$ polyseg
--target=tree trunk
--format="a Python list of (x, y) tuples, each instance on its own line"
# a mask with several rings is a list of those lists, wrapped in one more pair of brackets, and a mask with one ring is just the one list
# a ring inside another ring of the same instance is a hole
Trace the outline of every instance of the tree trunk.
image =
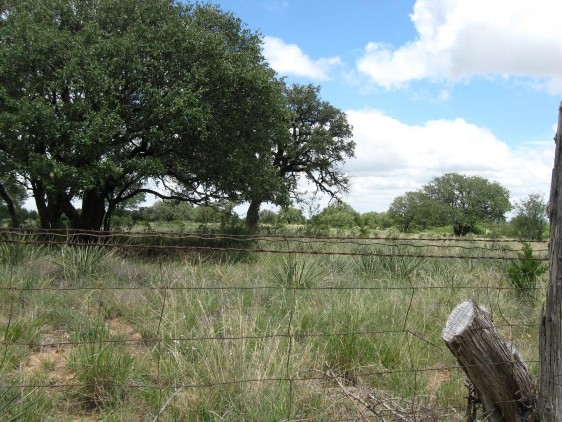
[(458, 305), (453, 311), (448, 319), (442, 335), (444, 341), (451, 352), (456, 358), (472, 384), (478, 398), (485, 409), (488, 421), (499, 422), (535, 421), (535, 400), (534, 385), (526, 366), (514, 345), (507, 343), (503, 340), (494, 326), (490, 314), (472, 301), (465, 301)]
[(248, 209), (245, 223), (250, 232), (256, 232), (259, 219), (259, 211), (261, 204), (261, 200), (252, 200)]
[(82, 204), (82, 209), (75, 228), (86, 230), (92, 230), (97, 231), (101, 229), (105, 213), (105, 199), (103, 195), (94, 190), (91, 190), (84, 193)]
[(19, 219), (17, 213), (14, 203), (10, 196), (2, 184), (0, 184), (0, 195), (6, 204), (11, 220), (13, 229), (14, 228), (18, 228), (20, 225)]
[(562, 188), (562, 169), (560, 161), (562, 134), (562, 102), (559, 111), (557, 132), (555, 138), (555, 152), (554, 167), (552, 172), (551, 189), (548, 211), (550, 222), (550, 262), (549, 283), (547, 291), (545, 307), (540, 326), (539, 355), (540, 364), (538, 410), (542, 421), (562, 421), (562, 285), (562, 267), (561, 263), (562, 249), (561, 237), (562, 233), (562, 197), (558, 194)]
[(41, 228), (46, 230), (53, 229), (57, 229), (62, 227), (61, 219), (63, 212), (61, 207), (55, 198), (50, 197), (42, 186), (40, 182), (32, 182), (32, 187), (36, 205), (39, 215)]

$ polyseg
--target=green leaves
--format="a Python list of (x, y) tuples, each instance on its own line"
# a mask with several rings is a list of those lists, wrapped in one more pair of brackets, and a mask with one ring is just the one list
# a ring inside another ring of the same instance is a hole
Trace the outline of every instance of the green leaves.
[[(111, 212), (118, 203), (146, 190), (150, 179), (166, 180), (170, 196), (194, 202), (211, 199), (244, 197), (258, 183), (263, 190), (279, 191), (282, 182), (266, 157), (271, 150), (271, 140), (285, 114), (282, 86), (263, 59), (259, 37), (245, 28), (238, 18), (211, 5), (183, 5), (167, 0), (105, 0), (76, 2), (68, 0), (23, 0), (7, 4), (10, 10), (0, 27), (0, 151), (8, 171), (14, 171), (34, 193), (42, 224), (48, 227), (59, 227), (64, 212), (76, 227), (97, 229), (107, 208)], [(102, 201), (102, 208), (88, 209), (87, 197)], [(81, 213), (73, 204), (82, 198)]]
[(416, 192), (408, 192), (404, 195), (396, 198), (389, 208), (389, 216), (400, 226), (402, 231), (408, 231), (413, 227), (424, 229), (429, 226), (440, 226), (451, 225), (455, 234), (463, 236), (476, 230), (476, 225), (480, 223), (489, 223), (505, 221), (505, 215), (511, 208), (508, 190), (499, 184), (478, 176), (466, 176), (455, 173), (448, 173), (434, 179)]

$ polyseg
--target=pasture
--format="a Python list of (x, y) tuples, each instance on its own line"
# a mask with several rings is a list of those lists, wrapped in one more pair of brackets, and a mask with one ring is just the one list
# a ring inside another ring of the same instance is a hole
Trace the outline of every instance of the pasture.
[[(106, 243), (75, 246), (66, 240), (43, 246), (37, 237), (5, 236), (0, 246), (0, 332), (2, 336), (1, 367), (0, 420), (22, 415), (23, 420), (192, 421), (332, 420), (465, 420), (467, 390), (463, 373), (440, 337), (450, 311), (463, 299), (473, 299), (490, 309), (502, 335), (515, 343), (525, 359), (533, 376), (537, 378), (538, 324), (547, 275), (539, 276), (536, 284), (516, 289), (509, 280), (509, 269), (523, 246), (518, 242), (501, 240), (402, 237), (332, 238), (265, 236), (256, 238), (160, 234), (141, 234), (139, 238), (122, 236), (118, 246)], [(546, 258), (546, 243), (531, 243), (535, 257)]]

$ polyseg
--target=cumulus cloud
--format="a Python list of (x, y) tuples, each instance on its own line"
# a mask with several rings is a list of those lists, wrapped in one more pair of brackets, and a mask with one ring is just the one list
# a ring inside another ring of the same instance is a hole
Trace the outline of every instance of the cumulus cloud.
[(351, 193), (345, 200), (353, 204), (356, 209), (362, 212), (372, 210), (385, 211), (395, 197), (417, 189), (435, 177), (448, 172), (455, 172), (467, 175), (478, 175), (500, 183), (510, 190), (513, 199), (525, 198), (529, 193), (540, 192), (548, 196), (554, 153), (554, 144), (551, 140), (520, 145), (515, 149), (499, 139), (486, 128), (479, 127), (462, 119), (448, 120), (431, 120), (422, 125), (407, 125), (376, 110), (348, 111), (348, 119), (354, 128), (354, 138), (357, 144), (356, 158), (348, 161), (345, 169), (352, 177)]
[(562, 93), (562, 25), (558, 22), (562, 12), (562, 3), (558, 0), (542, 0), (534, 2), (526, 0), (417, 0), (411, 18), (419, 35), (415, 40), (396, 48), (376, 42), (368, 42), (363, 55), (357, 62), (357, 68), (378, 84), (389, 89), (406, 84), (411, 81), (426, 79), (454, 80), (481, 75), (497, 75), (536, 78), (541, 86), (553, 93)]
[(263, 54), (273, 69), (283, 76), (295, 76), (306, 77), (315, 80), (325, 80), (330, 79), (330, 72), (333, 67), (341, 63), (341, 59), (338, 57), (322, 58), (314, 60), (304, 53), (298, 45), (285, 43), (282, 39), (265, 35), (263, 42)]

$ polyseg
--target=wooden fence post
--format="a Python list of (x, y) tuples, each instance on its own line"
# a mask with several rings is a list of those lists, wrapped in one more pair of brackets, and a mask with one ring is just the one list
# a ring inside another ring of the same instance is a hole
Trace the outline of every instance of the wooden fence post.
[[(474, 390), (476, 398), (480, 401), (485, 410), (485, 420), (492, 422), (502, 422), (535, 421), (535, 395), (534, 384), (528, 372), (527, 367), (513, 344), (503, 340), (493, 323), (491, 316), (487, 310), (478, 306), (474, 301), (464, 301), (455, 308), (450, 315), (443, 331), (442, 337), (450, 351), (454, 355), (466, 374)], [(476, 419), (467, 416), (471, 421)]]
[(559, 108), (557, 131), (555, 137), (555, 152), (554, 165), (552, 173), (550, 197), (548, 208), (548, 214), (550, 222), (550, 239), (549, 246), (550, 262), (549, 283), (546, 296), (546, 300), (540, 327), (539, 352), (540, 369), (539, 384), (538, 411), (541, 421), (562, 421), (562, 267), (561, 263), (562, 255), (561, 241), (562, 231), (562, 198), (559, 193), (562, 188), (562, 171), (560, 159), (562, 136), (562, 102)]

